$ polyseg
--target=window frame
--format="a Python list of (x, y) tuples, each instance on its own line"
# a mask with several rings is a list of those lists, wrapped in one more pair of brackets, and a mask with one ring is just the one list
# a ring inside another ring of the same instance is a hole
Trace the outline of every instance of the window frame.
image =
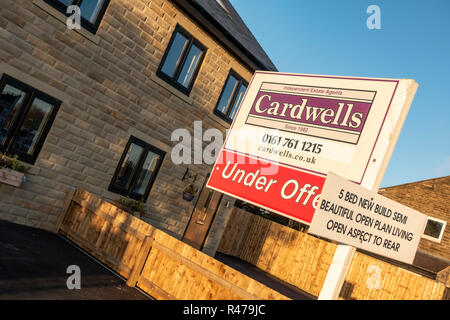
[[(94, 34), (97, 32), (108, 6), (109, 6), (110, 0), (104, 0), (103, 4), (98, 13), (95, 23), (93, 23), (86, 19), (81, 15), (80, 17), (81, 27)], [(67, 12), (68, 6), (57, 0), (42, 0), (63, 14), (68, 17), (70, 16)], [(88, 0), (71, 0), (71, 5), (75, 5), (80, 6), (82, 1), (90, 1)]]
[[(108, 188), (108, 191), (140, 201), (141, 199), (145, 202), (147, 201), (149, 194), (158, 174), (164, 159), (166, 152), (152, 145), (133, 136), (130, 136), (122, 154)], [(137, 162), (137, 168), (130, 180), (130, 185), (126, 191), (124, 188), (117, 187), (115, 183), (122, 164), (131, 147), (131, 143), (137, 145), (144, 149)], [(132, 192), (132, 191), (136, 184), (139, 174), (138, 174), (142, 169), (143, 164), (147, 156), (149, 151), (150, 151), (160, 156), (160, 159), (157, 164), (151, 178), (146, 187), (144, 194), (142, 196)]]
[[(17, 79), (4, 73), (0, 79), (0, 94), (7, 84), (16, 88), (24, 92), (24, 100), (17, 112), (17, 115), (11, 127), (6, 134), (6, 139), (4, 145), (0, 145), (0, 152), (12, 157), (17, 154), (19, 160), (31, 164), (35, 163), (55, 119), (58, 111), (62, 103), (63, 102), (37, 89), (28, 85)], [(23, 124), (35, 98), (40, 99), (52, 105), (53, 108), (44, 126), (39, 138), (34, 147), (34, 151), (31, 155), (18, 152), (13, 149), (14, 144), (20, 132), (20, 130)]]
[[(428, 216), (427, 217), (427, 221), (425, 225), (424, 232), (423, 230), (422, 238), (438, 243), (440, 243), (445, 232), (447, 221), (442, 220), (434, 217)], [(440, 234), (438, 238), (433, 237), (425, 234), (425, 230), (429, 220), (433, 220), (434, 221), (442, 224), (442, 228)]]
[[(241, 87), (244, 85), (248, 90), (248, 82), (243, 79), (239, 74), (232, 69), (230, 69), (229, 73), (225, 82), (222, 88), (222, 90), (218, 100), (214, 109), (214, 114), (219, 117), (223, 120), (231, 124), (234, 119), (231, 119), (229, 115), (230, 115), (231, 111), (231, 106), (234, 104)], [(222, 99), (223, 95), (225, 92), (226, 85), (231, 76), (233, 76), (238, 82), (238, 84), (233, 92), (229, 103), (226, 108), (226, 113), (224, 113), (218, 110), (219, 104)]]
[[(178, 24), (177, 24), (173, 32), (170, 40), (161, 61), (157, 70), (156, 75), (175, 88), (186, 95), (189, 96), (202, 65), (204, 59), (206, 55), (207, 49), (204, 45)], [(176, 36), (179, 33), (187, 39), (188, 43), (186, 47), (182, 52), (179, 64), (175, 67), (174, 75), (171, 77), (162, 71), (162, 69), (165, 63)], [(190, 81), (188, 87), (185, 87), (176, 81), (181, 72), (192, 47), (192, 45), (197, 46), (202, 52), (201, 56), (195, 69), (193, 73)]]

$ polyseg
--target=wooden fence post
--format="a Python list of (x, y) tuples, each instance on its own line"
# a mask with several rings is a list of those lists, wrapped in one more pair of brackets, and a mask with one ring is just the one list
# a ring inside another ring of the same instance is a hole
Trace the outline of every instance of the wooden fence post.
[(58, 216), (58, 217), (57, 221), (53, 230), (54, 233), (58, 233), (64, 220), (64, 218), (69, 210), (71, 205), (74, 194), (75, 194), (76, 188), (72, 187), (68, 192), (65, 198), (65, 200), (62, 208)]
[(135, 287), (137, 283), (138, 282), (143, 268), (148, 256), (149, 256), (152, 246), (153, 241), (154, 241), (153, 237), (149, 236), (146, 236), (141, 246), (141, 248), (136, 259), (133, 267), (129, 277), (126, 283), (127, 285), (131, 287)]
[(450, 266), (448, 266), (448, 267), (442, 270), (437, 274), (436, 281), (437, 281), (443, 284), (448, 288), (450, 288)]

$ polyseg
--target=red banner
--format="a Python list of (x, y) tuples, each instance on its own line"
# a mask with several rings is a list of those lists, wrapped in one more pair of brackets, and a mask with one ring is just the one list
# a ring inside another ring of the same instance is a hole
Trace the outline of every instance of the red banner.
[(298, 221), (309, 224), (319, 201), (319, 197), (325, 181), (325, 176), (320, 176), (286, 166), (271, 162), (262, 161), (255, 158), (222, 149), (207, 184), (208, 187), (256, 205)]

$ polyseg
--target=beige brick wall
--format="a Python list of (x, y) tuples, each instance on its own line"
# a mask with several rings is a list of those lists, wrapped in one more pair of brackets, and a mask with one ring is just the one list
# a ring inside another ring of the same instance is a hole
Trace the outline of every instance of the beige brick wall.
[[(3, 0), (0, 15), (0, 73), (5, 72), (63, 101), (53, 125), (36, 162), (27, 175), (27, 182), (19, 189), (0, 183), (0, 218), (49, 230), (54, 226), (66, 192), (72, 187), (80, 187), (104, 198), (119, 199), (118, 195), (106, 191), (125, 146), (131, 134), (168, 152), (147, 200), (148, 213), (144, 219), (180, 238), (193, 208), (193, 204), (181, 200), (181, 193), (187, 182), (181, 180), (187, 166), (173, 164), (169, 152), (175, 143), (170, 141), (171, 132), (177, 128), (186, 128), (193, 134), (193, 121), (203, 120), (203, 129), (216, 128), (224, 132), (228, 125), (214, 115), (213, 111), (231, 67), (249, 82), (252, 72), (241, 64), (214, 40), (167, 0), (111, 0), (96, 36), (84, 30), (78, 31), (67, 30), (63, 16), (39, 0)], [(206, 55), (189, 97), (182, 94), (158, 78), (155, 74), (177, 22), (207, 47)], [(212, 167), (205, 165), (188, 165), (192, 172), (199, 173), (199, 187)]]
[(435, 242), (427, 239), (422, 238), (419, 244), (419, 249), (431, 254), (445, 259), (450, 260), (450, 223), (450, 204), (449, 200), (450, 190), (450, 176), (412, 183), (380, 189), (380, 194), (419, 211), (428, 216), (447, 221), (446, 227), (440, 243)]

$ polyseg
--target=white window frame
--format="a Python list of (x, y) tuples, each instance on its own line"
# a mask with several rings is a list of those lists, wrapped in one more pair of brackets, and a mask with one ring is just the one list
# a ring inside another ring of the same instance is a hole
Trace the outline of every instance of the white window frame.
[(432, 220), (442, 224), (443, 226), (440, 233), (439, 238), (432, 237), (427, 235), (423, 233), (422, 236), (422, 238), (438, 243), (440, 243), (446, 228), (447, 221), (446, 221), (436, 218), (429, 216), (427, 218), (427, 223), (428, 225), (428, 220)]

